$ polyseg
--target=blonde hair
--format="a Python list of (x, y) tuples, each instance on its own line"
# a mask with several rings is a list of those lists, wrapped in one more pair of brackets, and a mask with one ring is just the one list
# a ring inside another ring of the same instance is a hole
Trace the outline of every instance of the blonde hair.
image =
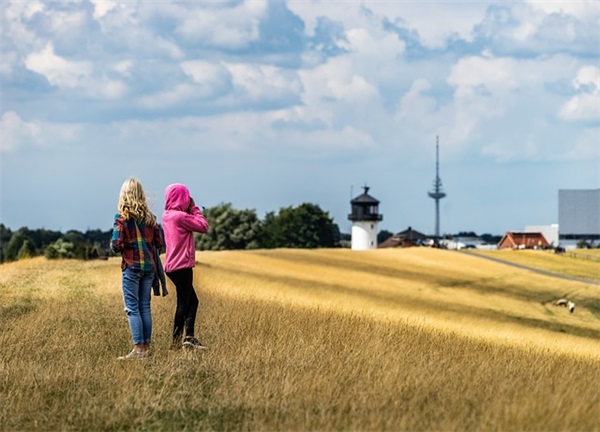
[(146, 201), (146, 197), (141, 184), (136, 178), (128, 178), (123, 184), (120, 191), (118, 206), (118, 212), (125, 220), (134, 219), (147, 225), (154, 226), (157, 224), (155, 215), (150, 212)]

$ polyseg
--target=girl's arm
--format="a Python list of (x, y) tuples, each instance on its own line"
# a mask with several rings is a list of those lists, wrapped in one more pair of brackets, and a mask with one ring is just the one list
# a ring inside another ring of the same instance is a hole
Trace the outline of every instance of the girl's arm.
[(191, 209), (189, 214), (183, 214), (180, 220), (182, 227), (188, 230), (201, 233), (206, 233), (208, 230), (208, 223), (205, 217), (200, 210), (199, 207), (194, 205)]
[(121, 252), (124, 247), (124, 229), (123, 222), (122, 218), (116, 215), (114, 220), (112, 236), (110, 246), (111, 250), (115, 253)]

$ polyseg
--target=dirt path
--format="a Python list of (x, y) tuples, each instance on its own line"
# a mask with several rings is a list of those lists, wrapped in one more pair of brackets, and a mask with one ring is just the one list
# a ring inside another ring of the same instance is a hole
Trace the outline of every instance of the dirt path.
[(493, 257), (472, 253), (467, 251), (457, 250), (457, 252), (480, 258), (486, 259), (500, 263), (523, 269), (548, 276), (554, 277), (562, 279), (596, 285), (600, 286), (600, 281), (597, 281), (586, 279), (570, 276), (565, 275), (535, 268), (512, 262)]

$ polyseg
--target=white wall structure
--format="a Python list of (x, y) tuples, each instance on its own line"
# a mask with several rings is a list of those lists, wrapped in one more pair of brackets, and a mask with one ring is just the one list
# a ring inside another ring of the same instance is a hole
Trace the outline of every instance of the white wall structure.
[(554, 247), (559, 245), (559, 224), (552, 224), (550, 225), (531, 225), (525, 227), (524, 232), (540, 232), (548, 242)]
[(352, 239), (351, 244), (351, 250), (365, 250), (378, 248), (377, 247), (378, 222), (356, 221), (352, 223), (351, 237)]
[(378, 209), (379, 201), (368, 194), (369, 187), (364, 186), (364, 193), (351, 200), (351, 212), (348, 216), (348, 220), (352, 221), (351, 240), (351, 250), (367, 250), (377, 248), (378, 223), (382, 220), (383, 216), (379, 213)]

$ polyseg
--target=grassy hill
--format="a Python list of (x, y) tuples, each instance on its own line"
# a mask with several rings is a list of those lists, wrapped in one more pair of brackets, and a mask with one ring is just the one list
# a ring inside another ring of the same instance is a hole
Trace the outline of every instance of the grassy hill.
[[(595, 384), (600, 373), (600, 286), (557, 279), (460, 253), (422, 248), (368, 251), (332, 250), (271, 250), (198, 253), (194, 280), (200, 299), (197, 335), (211, 349), (200, 354), (168, 351), (175, 302), (174, 287), (167, 298), (153, 297), (154, 357), (148, 361), (118, 362), (115, 358), (130, 350), (130, 338), (121, 298), (119, 259), (91, 262), (32, 259), (0, 266), (0, 430), (319, 430), (600, 430), (600, 397)], [(578, 304), (574, 313), (553, 303), (565, 295)]]

